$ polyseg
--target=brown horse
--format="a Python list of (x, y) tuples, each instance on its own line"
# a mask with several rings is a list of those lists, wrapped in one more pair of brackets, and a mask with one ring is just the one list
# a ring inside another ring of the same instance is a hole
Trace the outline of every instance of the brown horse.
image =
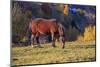
[[(55, 42), (56, 38), (60, 37), (59, 38), (63, 49), (65, 45), (64, 34), (64, 30), (62, 24), (59, 23), (55, 20), (57, 19), (47, 19), (49, 20), (41, 18), (37, 18), (37, 19), (32, 20), (29, 26), (29, 28), (30, 28), (32, 33), (31, 36), (31, 45), (33, 48), (33, 43), (34, 45), (33, 40), (35, 37), (37, 41), (39, 44), (39, 39), (38, 39), (40, 35), (49, 35), (50, 34), (52, 38), (52, 46), (55, 47)], [(37, 45), (40, 46), (40, 44)]]

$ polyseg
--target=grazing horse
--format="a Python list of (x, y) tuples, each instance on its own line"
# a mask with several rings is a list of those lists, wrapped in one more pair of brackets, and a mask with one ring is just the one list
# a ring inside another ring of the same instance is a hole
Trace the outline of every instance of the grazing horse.
[[(52, 39), (52, 46), (55, 47), (55, 42), (56, 38), (59, 38), (63, 49), (65, 46), (64, 32), (64, 28), (63, 27), (61, 23), (60, 25), (59, 21), (58, 23), (56, 19), (47, 19), (49, 20), (41, 18), (37, 18), (32, 20), (31, 21), (29, 25), (29, 29), (31, 30), (31, 40), (30, 38), (31, 42), (31, 46), (33, 47), (34, 43), (33, 44), (33, 40), (35, 37), (38, 44), (39, 42), (39, 36), (42, 35), (51, 35)], [(37, 45), (40, 46), (40, 44)]]

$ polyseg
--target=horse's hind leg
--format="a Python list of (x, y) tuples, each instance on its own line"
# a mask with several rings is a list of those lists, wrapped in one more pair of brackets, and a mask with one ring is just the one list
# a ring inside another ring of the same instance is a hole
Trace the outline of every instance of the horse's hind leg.
[(51, 34), (52, 38), (52, 46), (55, 47), (56, 47), (55, 44), (55, 40), (54, 33)]
[(33, 44), (34, 35), (32, 33), (31, 38), (31, 44), (32, 48), (33, 46), (34, 42)]

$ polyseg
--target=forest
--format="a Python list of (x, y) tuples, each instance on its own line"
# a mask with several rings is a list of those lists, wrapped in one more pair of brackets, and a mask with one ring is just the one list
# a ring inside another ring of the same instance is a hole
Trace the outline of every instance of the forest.
[[(63, 4), (57, 3), (59, 4), (53, 3), (41, 3), (37, 2), (37, 3), (35, 2), (34, 4), (34, 2), (12, 1), (11, 15), (12, 21), (12, 42), (15, 43), (23, 42), (27, 42), (27, 37), (26, 37), (28, 33), (28, 27), (31, 20), (35, 18), (41, 18), (50, 19), (54, 18), (61, 23), (62, 23), (65, 28), (66, 32), (65, 31), (66, 35), (66, 40), (69, 41), (86, 41), (95, 40), (96, 26), (96, 7), (94, 6), (87, 5), (83, 5), (67, 4)], [(40, 42), (42, 43), (49, 42), (49, 36), (43, 36), (45, 37), (40, 36)], [(72, 27), (72, 24), (75, 24), (78, 28), (80, 30), (78, 30), (74, 27)]]

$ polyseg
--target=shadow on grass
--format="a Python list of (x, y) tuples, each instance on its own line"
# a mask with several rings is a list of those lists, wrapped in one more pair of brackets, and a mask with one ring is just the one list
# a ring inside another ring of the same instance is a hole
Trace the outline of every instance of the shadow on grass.
[(96, 48), (96, 45), (76, 45), (75, 48)]

